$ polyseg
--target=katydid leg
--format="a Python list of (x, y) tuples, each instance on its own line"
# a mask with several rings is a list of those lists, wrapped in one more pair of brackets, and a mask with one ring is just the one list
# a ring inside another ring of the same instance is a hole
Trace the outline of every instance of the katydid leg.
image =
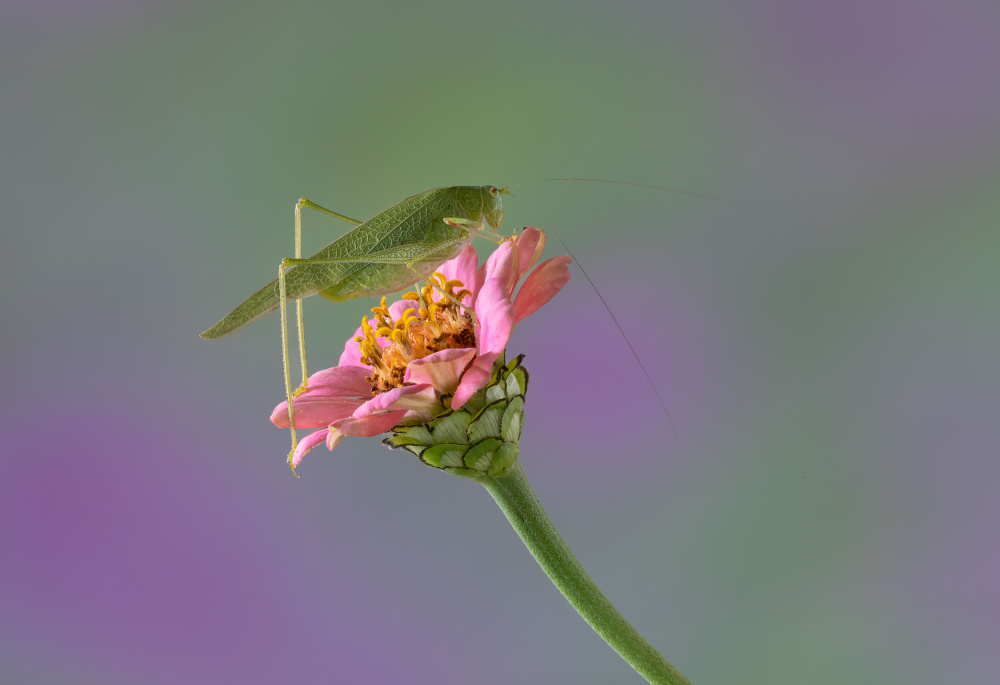
[(499, 245), (506, 239), (497, 232), (483, 226), (482, 222), (473, 221), (468, 219), (450, 217), (444, 219), (444, 222), (454, 227), (465, 230), (475, 235), (489, 240)]
[[(293, 396), (306, 387), (308, 380), (307, 362), (304, 338), (304, 319), (302, 298), (296, 299), (296, 309), (297, 327), (302, 383), (294, 394), (291, 387), (290, 364), (287, 335), (287, 302), (285, 282), (285, 272), (286, 266), (283, 262), (279, 267), (279, 298), (281, 325), (283, 368), (292, 442), (292, 448), (288, 456), (290, 465), (294, 451), (297, 446), (297, 438), (292, 401)], [(303, 197), (296, 202), (294, 209), (294, 243), (296, 259), (301, 259), (302, 251), (301, 239), (302, 229), (301, 209), (307, 208), (329, 215), (356, 226), (362, 222), (325, 208)]]
[[(364, 223), (324, 207), (303, 197), (296, 202), (294, 210), (295, 240), (295, 258), (299, 260), (302, 256), (301, 241), (302, 227), (301, 208), (311, 209), (331, 216), (356, 226)], [(300, 297), (296, 302), (296, 314), (298, 339), (302, 377), (301, 389), (307, 386), (308, 376), (304, 335), (304, 322), (303, 303)], [(286, 377), (289, 370), (286, 369)]]

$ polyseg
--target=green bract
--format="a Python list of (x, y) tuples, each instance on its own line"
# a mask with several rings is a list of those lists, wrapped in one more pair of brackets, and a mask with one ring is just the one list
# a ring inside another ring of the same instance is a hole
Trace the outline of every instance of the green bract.
[(528, 381), (528, 371), (521, 365), (524, 355), (519, 355), (506, 364), (502, 356), (493, 365), (490, 383), (474, 394), (458, 411), (448, 408), (427, 423), (392, 428), (393, 437), (384, 439), (382, 443), (393, 448), (403, 448), (415, 454), (426, 464), (457, 476), (472, 478), (501, 475), (516, 463), (524, 416), (524, 402)]

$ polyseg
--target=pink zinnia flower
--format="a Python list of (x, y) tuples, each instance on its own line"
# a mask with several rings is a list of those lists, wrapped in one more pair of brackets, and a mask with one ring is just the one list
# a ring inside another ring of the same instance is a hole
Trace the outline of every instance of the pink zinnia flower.
[[(531, 272), (514, 295), (517, 284), (539, 258), (545, 246), (545, 233), (535, 228), (526, 228), (520, 236), (502, 242), (481, 268), (475, 250), (468, 244), (456, 258), (444, 263), (421, 293), (407, 293), (401, 301), (373, 308), (375, 319), (364, 318), (354, 337), (347, 341), (338, 366), (310, 375), (306, 388), (291, 400), (296, 428), (321, 428), (299, 442), (290, 459), (294, 469), (306, 454), (323, 440), (332, 451), (346, 435), (374, 436), (400, 425), (426, 423), (443, 410), (447, 401), (457, 410), (490, 381), (491, 368), (505, 348), (516, 324), (548, 302), (570, 278), (567, 255), (546, 260)], [(289, 427), (287, 401), (276, 406), (270, 418), (276, 426)], [(476, 326), (468, 310), (475, 311)]]

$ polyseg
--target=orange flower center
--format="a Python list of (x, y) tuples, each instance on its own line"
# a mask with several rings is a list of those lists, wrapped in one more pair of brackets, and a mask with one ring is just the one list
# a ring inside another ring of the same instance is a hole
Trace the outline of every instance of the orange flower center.
[[(413, 384), (404, 382), (407, 365), (413, 361), (445, 349), (456, 348), (470, 348), (475, 346), (474, 320), (467, 306), (461, 303), (462, 298), (468, 296), (471, 301), (471, 294), (460, 280), (447, 280), (443, 274), (435, 272), (419, 292), (407, 292), (402, 299), (413, 301), (414, 307), (406, 309), (400, 318), (393, 320), (383, 298), (379, 306), (372, 308), (376, 323), (373, 327), (365, 316), (362, 320), (362, 335), (354, 338), (360, 345), (362, 363), (372, 368), (372, 375), (365, 378), (372, 383), (372, 394), (377, 395), (393, 388)], [(390, 344), (383, 348), (376, 338), (387, 338)]]

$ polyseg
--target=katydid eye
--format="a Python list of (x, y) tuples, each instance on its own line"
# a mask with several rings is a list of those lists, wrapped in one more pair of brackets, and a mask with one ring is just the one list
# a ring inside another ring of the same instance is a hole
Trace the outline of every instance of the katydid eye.
[(488, 193), (495, 198), (499, 197), (499, 191), (498, 189), (494, 187), (490, 187)]

